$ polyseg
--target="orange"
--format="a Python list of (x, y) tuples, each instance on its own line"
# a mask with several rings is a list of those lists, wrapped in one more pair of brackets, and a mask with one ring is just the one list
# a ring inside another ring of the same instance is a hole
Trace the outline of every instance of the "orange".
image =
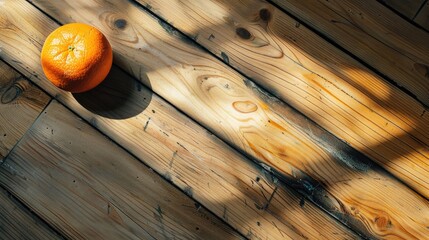
[(46, 39), (41, 52), (41, 62), (43, 70), (47, 78), (56, 86), (64, 90), (74, 93), (85, 92), (95, 87), (104, 80), (111, 68), (113, 55), (111, 46), (105, 36), (97, 28), (81, 23), (71, 23), (60, 27), (53, 31)]

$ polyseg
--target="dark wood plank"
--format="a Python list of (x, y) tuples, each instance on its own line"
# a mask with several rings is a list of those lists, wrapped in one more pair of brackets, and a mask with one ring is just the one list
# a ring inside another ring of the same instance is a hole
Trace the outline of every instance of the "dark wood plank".
[[(414, 20), (415, 22), (424, 28), (429, 31), (429, 1), (426, 2), (426, 3), (419, 12), (416, 16)], [(429, 76), (429, 68), (426, 67), (426, 69), (423, 68), (419, 70)]]
[[(272, 0), (278, 5), (350, 52), (408, 91), (428, 107), (429, 105), (429, 92), (428, 77), (417, 69), (421, 66), (429, 67), (429, 58), (427, 52), (429, 52), (429, 34), (403, 19), (398, 15), (376, 1), (335, 0), (327, 1), (306, 1), (296, 0), (290, 1)], [(339, 56), (338, 63), (334, 68), (344, 71), (346, 75), (364, 78), (359, 72), (374, 74), (336, 52), (331, 53), (333, 47), (326, 47), (322, 45), (322, 56), (318, 58), (323, 66), (332, 65), (336, 62), (330, 59), (332, 54)], [(319, 47), (319, 41), (315, 42), (312, 38), (309, 43)], [(379, 77), (375, 76), (366, 81), (373, 81)], [(308, 53), (316, 57), (318, 51)], [(303, 49), (312, 49), (302, 46)], [(323, 55), (327, 58), (324, 62)], [(365, 84), (360, 87), (365, 89)]]
[[(424, 107), (395, 87), (389, 84), (369, 70), (304, 27), (299, 25), (292, 19), (271, 5), (260, 1), (207, 1), (203, 2), (181, 1), (166, 2), (161, 0), (154, 1), (138, 0), (143, 4), (149, 4), (155, 12), (192, 37), (198, 36), (197, 41), (221, 57), (228, 56), (228, 62), (274, 93), (344, 141), (373, 159), (393, 174), (425, 196), (429, 196), (429, 183), (426, 179), (429, 173), (429, 165), (427, 165), (429, 140), (429, 117)], [(206, 15), (204, 9), (216, 9)]]
[[(149, 86), (166, 99), (233, 145), (262, 163), (269, 170), (272, 165), (285, 177), (287, 181), (345, 223), (368, 236), (378, 237), (385, 236), (408, 238), (424, 238), (429, 230), (427, 226), (429, 206), (427, 201), (400, 182), (342, 143), (290, 109), (277, 99), (268, 94), (222, 63), (190, 42), (167, 24), (136, 8), (127, 1), (112, 0), (107, 2), (67, 1), (56, 2), (36, 1), (37, 5), (62, 22), (77, 21), (90, 23), (98, 27), (107, 35), (115, 50), (115, 62), (119, 64), (131, 74)], [(115, 129), (102, 127), (105, 119), (97, 117), (94, 124), (135, 154), (145, 155), (138, 148), (149, 147), (143, 144), (143, 134), (148, 118), (136, 124), (132, 131), (136, 133), (137, 138), (133, 139), (128, 135), (122, 137), (117, 124)], [(201, 162), (200, 156), (193, 151), (203, 134), (196, 134), (191, 130), (186, 134), (177, 134), (181, 141), (168, 137), (167, 143), (171, 146), (179, 147), (184, 146), (191, 156), (196, 158), (193, 164), (200, 163), (190, 169), (208, 170)], [(10, 21), (20, 29), (25, 29), (39, 38), (43, 38), (50, 26), (42, 28), (29, 26), (25, 23), (42, 17), (17, 14), (9, 19), (22, 19)], [(37, 61), (31, 53), (40, 49), (40, 45), (29, 46), (25, 54), (29, 62)], [(199, 178), (190, 171), (179, 178), (191, 176), (185, 185), (179, 180), (179, 185), (182, 189)], [(157, 163), (165, 169), (176, 149), (169, 147), (172, 152), (166, 154), (166, 161)], [(205, 199), (207, 203), (207, 193), (194, 190), (192, 195), (197, 199)], [(151, 129), (152, 117), (146, 128), (146, 132), (164, 134), (157, 128)], [(57, 98), (66, 103), (70, 103), (69, 96), (61, 94)], [(221, 216), (223, 211), (214, 205), (211, 209)], [(9, 57), (20, 58), (12, 49), (8, 52)], [(241, 228), (245, 234), (247, 230), (242, 224), (233, 224)], [(62, 14), (60, 9), (67, 9), (68, 14)], [(216, 180), (216, 175), (208, 171), (207, 176), (213, 176)], [(225, 166), (237, 166), (235, 161)], [(228, 173), (220, 169), (214, 173)], [(124, 9), (128, 9), (127, 14), (120, 13)], [(88, 3), (98, 7), (88, 8)], [(5, 45), (8, 38), (1, 38)], [(19, 1), (13, 9), (19, 9)], [(265, 204), (257, 204), (256, 210)], [(85, 14), (81, 14), (82, 9), (86, 9)], [(321, 138), (313, 139), (314, 134)], [(186, 144), (182, 143), (185, 139), (189, 139)], [(116, 24), (118, 20), (124, 24)], [(265, 196), (259, 195), (263, 201)], [(50, 89), (48, 84), (44, 89)], [(163, 126), (159, 123), (154, 126)], [(40, 81), (41, 85), (47, 83)]]
[(50, 97), (28, 81), (23, 78), (14, 70), (3, 62), (0, 60), (0, 163), (31, 125), (49, 101)]
[(33, 213), (27, 209), (18, 201), (0, 186), (0, 239), (62, 239), (54, 231)]
[(425, 1), (426, 0), (378, 0), (382, 3), (390, 7), (409, 19), (413, 19), (419, 10), (421, 6)]
[(198, 239), (236, 239), (241, 238), (232, 229), (166, 181), (110, 141), (105, 137), (55, 101), (50, 104), (44, 113), (1, 166), (0, 173), (0, 181), (31, 208), (69, 238), (116, 239), (124, 238), (137, 239)]
[[(316, 239), (355, 239), (356, 235), (327, 215), (310, 202), (303, 200), (302, 196), (288, 189), (264, 168), (257, 166), (190, 119), (146, 88), (133, 80), (115, 67), (106, 81), (97, 89), (85, 95), (71, 95), (53, 87), (44, 77), (39, 62), (39, 52), (45, 37), (58, 26), (46, 16), (25, 1), (10, 1), (5, 7), (1, 15), (14, 30), (0, 35), (0, 44), (7, 47), (2, 56), (35, 82), (101, 131), (138, 157), (173, 183), (245, 235), (252, 238), (289, 239), (309, 238)], [(149, 86), (157, 72), (139, 72), (137, 68), (133, 75), (139, 73), (139, 79)], [(153, 64), (160, 64), (158, 57), (147, 56), (147, 60)], [(155, 26), (161, 35), (165, 37), (165, 31), (155, 22)], [(115, 61), (125, 60), (116, 51)], [(238, 108), (246, 108), (245, 102), (238, 102)], [(18, 49), (14, 47), (17, 41), (22, 48)], [(184, 45), (175, 39), (173, 43)], [(15, 62), (19, 59), (23, 60), (21, 64)], [(33, 71), (40, 75), (35, 78)], [(134, 61), (134, 67), (140, 63)], [(154, 23), (153, 17), (149, 22)]]

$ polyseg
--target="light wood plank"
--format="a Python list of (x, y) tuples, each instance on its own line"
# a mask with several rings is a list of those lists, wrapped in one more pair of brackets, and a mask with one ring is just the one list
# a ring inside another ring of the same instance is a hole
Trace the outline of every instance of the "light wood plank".
[[(157, 13), (222, 58), (228, 56), (228, 62), (302, 112), (307, 116), (352, 146), (378, 162), (382, 166), (425, 196), (429, 198), (429, 167), (427, 163), (429, 158), (429, 115), (420, 104), (361, 65), (271, 5), (264, 2), (250, 0), (242, 1), (174, 1), (150, 0), (138, 0), (150, 7)], [(420, 65), (419, 71), (426, 72), (425, 65)], [(426, 79), (421, 89), (429, 88)], [(290, 4), (295, 1), (282, 1), (283, 4)], [(317, 8), (313, 14), (324, 12)], [(209, 14), (204, 9), (214, 9)], [(427, 55), (419, 54), (427, 60)], [(302, 11), (308, 13), (303, 5)]]
[(0, 60), (0, 163), (31, 125), (49, 101), (50, 97), (28, 81), (20, 76), (16, 71)]
[(152, 171), (109, 140), (57, 102), (52, 102), (33, 127), (2, 165), (0, 171), (0, 181), (30, 207), (69, 238), (104, 239), (173, 239), (238, 239), (239, 235), (228, 226)]
[[(408, 22), (376, 1), (333, 0), (329, 1), (302, 1), (298, 0), (288, 1), (272, 0), (277, 4), (341, 46), (407, 90), (427, 106), (429, 106), (429, 92), (428, 77), (425, 73), (420, 71), (421, 67), (429, 68), (429, 59), (428, 55), (429, 49), (429, 34)], [(309, 41), (298, 41), (299, 47), (313, 56), (326, 68), (337, 68), (341, 76), (341, 71), (346, 72), (345, 77), (353, 78), (349, 82), (361, 82), (358, 86), (365, 90), (369, 87), (361, 81), (380, 81), (379, 77), (362, 66), (345, 57), (337, 51), (331, 52), (334, 47), (318, 44), (322, 41), (315, 41), (312, 36), (308, 35)], [(321, 47), (322, 51), (311, 52), (312, 47), (306, 46), (306, 42)], [(405, 104), (411, 107), (408, 98), (401, 99)], [(386, 97), (390, 96), (395, 95), (391, 92), (384, 95)], [(321, 74), (330, 80), (330, 75)], [(299, 37), (293, 37), (297, 39), (303, 37), (301, 33)], [(366, 77), (365, 73), (371, 76)], [(334, 53), (337, 57), (332, 57)]]
[[(264, 164), (267, 169), (272, 165), (285, 176), (289, 182), (328, 211), (359, 231), (370, 236), (384, 236), (410, 238), (425, 238), (427, 234), (429, 207), (427, 201), (369, 162), (363, 157), (311, 123), (271, 96), (267, 94), (211, 56), (187, 41), (178, 41), (184, 37), (163, 23), (157, 25), (157, 20), (125, 1), (93, 2), (89, 1), (51, 2), (37, 1), (39, 6), (63, 22), (74, 21), (90, 22), (104, 31), (115, 48), (115, 61), (178, 107), (227, 141)], [(146, 138), (141, 131), (148, 117), (131, 129), (137, 136), (121, 136), (120, 126), (109, 122), (110, 126), (105, 128), (105, 119), (98, 117), (92, 123), (136, 155), (144, 156), (140, 149), (151, 143), (143, 143)], [(19, 29), (26, 29), (26, 33), (33, 35), (37, 39), (43, 39), (52, 27), (33, 11), (27, 11), (32, 14), (19, 15), (9, 14), (9, 21)], [(204, 134), (192, 134), (195, 127), (175, 136), (180, 136), (180, 144), (193, 153)], [(22, 53), (30, 64), (39, 72), (38, 61), (31, 52), (40, 51), (40, 45), (25, 44), (29, 48)], [(21, 58), (12, 47), (6, 55), (11, 59)], [(171, 124), (178, 127), (174, 131), (189, 124), (174, 119)], [(57, 97), (65, 103), (72, 105), (68, 95), (61, 94)], [(193, 196), (197, 199), (207, 199), (207, 194), (194, 191)], [(42, 79), (37, 82), (45, 89), (56, 91)], [(158, 128), (151, 129), (152, 117), (146, 129), (161, 134)], [(212, 206), (211, 210), (221, 215), (224, 210)], [(126, 25), (122, 28), (114, 26), (117, 19)], [(315, 140), (310, 138), (309, 130), (321, 138)], [(25, 24), (29, 22), (41, 22), (43, 27)], [(177, 140), (168, 138), (171, 146), (177, 146)], [(22, 4), (18, 1), (12, 9), (19, 9)], [(4, 45), (9, 38), (0, 37)], [(62, 14), (60, 9), (67, 9), (68, 14)], [(192, 177), (188, 183), (193, 183), (198, 178)], [(237, 161), (233, 161), (229, 166), (237, 166)], [(165, 167), (169, 165), (168, 161), (160, 164)], [(208, 169), (203, 165), (194, 169)], [(174, 147), (168, 156), (174, 155)], [(228, 159), (229, 155), (223, 155), (222, 159)], [(302, 121), (303, 127), (295, 126)], [(120, 14), (125, 8), (127, 14)], [(188, 177), (192, 172), (181, 176)], [(189, 139), (186, 144), (181, 141)], [(222, 169), (221, 174), (228, 173)], [(214, 175), (208, 171), (208, 176)]]
[[(419, 12), (415, 18), (414, 21), (418, 24), (424, 28), (429, 31), (429, 1), (428, 1)], [(429, 68), (426, 68), (426, 75), (429, 76)]]
[(404, 16), (410, 19), (414, 19), (413, 18), (417, 13), (421, 6), (425, 1), (426, 0), (378, 0), (382, 3), (390, 7), (400, 13)]
[[(27, 76), (100, 130), (137, 156), (158, 172), (162, 174), (173, 183), (245, 235), (252, 238), (271, 239), (298, 239), (302, 237), (312, 239), (354, 239), (358, 237), (309, 202), (304, 203), (302, 196), (288, 189), (264, 169), (255, 165), (193, 121), (181, 114), (173, 107), (144, 87), (138, 84), (114, 67), (108, 80), (92, 92), (81, 95), (71, 95), (54, 88), (44, 77), (39, 62), (39, 53), (44, 39), (57, 25), (46, 16), (24, 1), (8, 1), (1, 16), (14, 30), (0, 35), (0, 45), (6, 46), (2, 57), (13, 64)], [(144, 71), (139, 78), (149, 86), (149, 78), (143, 78)], [(41, 73), (40, 78), (32, 77), (32, 70)], [(22, 59), (24, 64), (14, 64), (15, 59)], [(150, 61), (159, 62), (159, 57), (152, 57)], [(112, 100), (108, 107), (103, 107), (108, 99)], [(22, 48), (13, 47), (17, 41)], [(120, 55), (115, 55), (116, 60), (120, 59)]]
[(0, 187), (0, 239), (61, 239), (51, 228), (42, 221), (33, 213), (28, 210), (19, 202), (12, 196), (6, 191)]

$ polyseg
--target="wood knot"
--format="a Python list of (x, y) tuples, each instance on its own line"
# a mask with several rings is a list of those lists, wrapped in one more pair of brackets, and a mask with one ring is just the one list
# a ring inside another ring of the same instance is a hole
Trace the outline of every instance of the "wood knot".
[(127, 24), (127, 21), (124, 19), (118, 19), (114, 21), (114, 26), (119, 29), (123, 29), (126, 28)]
[(377, 227), (382, 230), (384, 230), (388, 229), (392, 227), (392, 223), (391, 222), (388, 218), (384, 216), (379, 216), (381, 217), (375, 217), (374, 222), (375, 222)]
[(258, 108), (258, 106), (252, 102), (250, 101), (237, 101), (232, 104), (235, 110), (242, 113), (248, 113), (255, 112)]
[(251, 34), (247, 29), (240, 27), (236, 29), (236, 34), (241, 38), (247, 40), (251, 38)]
[(29, 87), (29, 82), (24, 79), (19, 79), (11, 86), (4, 92), (1, 98), (1, 103), (3, 104), (7, 104), (12, 102), (13, 101), (23, 92)]
[(264, 8), (259, 11), (259, 15), (262, 20), (267, 22), (270, 21), (272, 16), (271, 17), (271, 13), (268, 9)]

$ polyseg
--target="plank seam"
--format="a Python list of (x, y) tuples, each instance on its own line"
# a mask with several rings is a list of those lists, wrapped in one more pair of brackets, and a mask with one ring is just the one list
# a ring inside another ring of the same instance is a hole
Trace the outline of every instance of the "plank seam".
[[(30, 217), (39, 221), (45, 225), (46, 225), (49, 230), (50, 230), (55, 234), (62, 239), (66, 239), (64, 235), (53, 226), (51, 225), (29, 207), (22, 201), (17, 197), (10, 191), (8, 189), (4, 184), (0, 182), (0, 190), (6, 192), (8, 198), (9, 197), (10, 198), (20, 206), (21, 208), (29, 213), (30, 213)], [(1, 162), (0, 166), (1, 168), (1, 164), (2, 164)]]
[[(415, 14), (412, 18), (413, 22), (415, 23), (414, 21), (415, 19), (419, 14), (422, 10), (424, 6), (428, 3), (429, 0), (425, 0), (419, 8)], [(420, 26), (419, 24), (416, 25)], [(422, 28), (425, 30), (427, 29)]]
[[(44, 106), (42, 110), (35, 119), (32, 123), (31, 125), (19, 139), (16, 144), (12, 147), (8, 154), (4, 157), (3, 161), (0, 162), (0, 169), (5, 162), (6, 162), (9, 157), (14, 151), (15, 149), (21, 142), (29, 133), (33, 128), (35, 124), (43, 113), (44, 113), (47, 107), (49, 106), (53, 99), (51, 96), (50, 99), (46, 105)], [(25, 79), (27, 79), (24, 75), (15, 69), (13, 68), (16, 71)], [(39, 88), (38, 86), (34, 85), (35, 87)]]
[[(414, 18), (409, 18), (407, 17), (403, 14), (385, 3), (381, 0), (378, 0), (376, 1), (385, 7), (399, 16), (404, 20), (408, 22), (414, 26), (428, 33), (429, 33), (429, 31), (424, 28), (415, 22), (413, 21), (416, 16), (412, 17)], [(420, 7), (419, 10), (418, 9), (417, 13), (420, 11)], [(422, 6), (424, 6), (423, 4)], [(426, 1), (427, 3), (427, 0)]]
[[(294, 15), (290, 12), (270, 0), (266, 0), (271, 4), (281, 11), (313, 32), (327, 42), (348, 55), (354, 60), (379, 76), (384, 80), (403, 92), (412, 98), (420, 104), (426, 109), (429, 109), (429, 106), (427, 105), (419, 99), (417, 97), (414, 93), (399, 84), (395, 81), (372, 66), (362, 59), (358, 57), (336, 42), (332, 39), (315, 28), (311, 26)], [(423, 29), (414, 23), (413, 26), (418, 26), (418, 28)], [(423, 30), (429, 34), (429, 31)], [(411, 23), (410, 19), (407, 21)]]

